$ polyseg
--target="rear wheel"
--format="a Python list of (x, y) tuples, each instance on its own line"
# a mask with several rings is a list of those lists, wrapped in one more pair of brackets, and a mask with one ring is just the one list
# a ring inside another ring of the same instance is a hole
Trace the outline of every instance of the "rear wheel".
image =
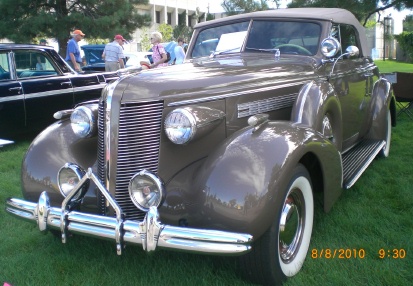
[(305, 167), (300, 164), (293, 170), (290, 181), (289, 186), (285, 191), (280, 193), (277, 213), (273, 223), (270, 228), (259, 240), (255, 242), (251, 251), (240, 258), (240, 265), (242, 272), (249, 280), (266, 285), (279, 285), (288, 277), (296, 275), (300, 270), (303, 264), (308, 251), (311, 237), (313, 223), (314, 209), (313, 194), (309, 174)]

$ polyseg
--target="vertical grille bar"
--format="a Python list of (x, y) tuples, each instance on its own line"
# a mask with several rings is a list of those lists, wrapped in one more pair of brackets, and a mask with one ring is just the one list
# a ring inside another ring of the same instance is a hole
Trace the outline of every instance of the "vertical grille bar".
[[(105, 139), (104, 135), (105, 127), (105, 117), (104, 117), (106, 106), (106, 101), (102, 100), (99, 102), (98, 115), (98, 152), (97, 156), (98, 164), (98, 176), (101, 182), (105, 185), (105, 177), (106, 173), (105, 168)], [(97, 201), (98, 199), (98, 204), (99, 214), (104, 215), (106, 214), (106, 209), (105, 204), (106, 204), (104, 196), (100, 192), (96, 192), (98, 193)]]

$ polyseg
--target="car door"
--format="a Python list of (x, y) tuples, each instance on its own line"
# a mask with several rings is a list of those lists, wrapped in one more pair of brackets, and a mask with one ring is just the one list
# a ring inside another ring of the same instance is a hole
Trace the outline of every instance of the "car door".
[(2, 50), (0, 53), (0, 138), (10, 137), (14, 132), (17, 129), (24, 127), (25, 122), (24, 101), (24, 97), (20, 83), (16, 80), (12, 64), (13, 58), (10, 50)]
[(372, 72), (367, 70), (365, 64), (366, 62), (362, 54), (356, 31), (353, 26), (347, 25), (333, 25), (331, 35), (340, 41), (342, 48), (341, 54), (343, 54), (348, 46), (355, 46), (359, 48), (360, 54), (354, 57), (344, 56), (338, 60), (332, 72), (331, 81), (340, 100), (342, 111), (343, 133), (343, 150), (344, 150), (356, 143), (359, 138), (363, 136), (367, 110), (369, 106), (371, 98), (371, 93), (367, 91), (366, 83), (368, 83), (369, 76), (372, 76)]
[(82, 102), (100, 98), (101, 92), (103, 88), (109, 80), (113, 79), (118, 77), (116, 73), (106, 73), (100, 74), (92, 73), (90, 74), (81, 74), (71, 75), (71, 81), (73, 86), (74, 92), (74, 100), (75, 104)]
[(54, 121), (53, 115), (56, 111), (73, 107), (74, 104), (72, 83), (68, 74), (63, 74), (54, 62), (50, 55), (42, 50), (25, 49), (14, 50), (14, 54), (17, 80), (20, 82), (24, 95), (25, 119), (25, 127), (30, 128), (37, 126), (44, 126)]

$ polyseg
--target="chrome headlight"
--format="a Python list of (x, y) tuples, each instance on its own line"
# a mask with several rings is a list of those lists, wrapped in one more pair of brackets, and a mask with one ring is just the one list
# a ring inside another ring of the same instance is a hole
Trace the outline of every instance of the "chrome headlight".
[(151, 206), (158, 207), (162, 202), (164, 198), (164, 188), (163, 184), (159, 178), (147, 170), (143, 170), (133, 176), (129, 183), (129, 191), (130, 197), (132, 201), (137, 207), (143, 211), (148, 211)]
[(93, 135), (96, 129), (96, 119), (94, 114), (92, 110), (84, 106), (80, 106), (75, 109), (70, 118), (71, 122), (71, 126), (74, 133), (78, 136), (82, 138), (84, 138), (89, 137)]
[(178, 108), (174, 110), (167, 115), (165, 119), (165, 131), (167, 136), (173, 143), (178, 144), (184, 144), (191, 140), (194, 136), (196, 132), (196, 118), (192, 113), (185, 109)]
[(178, 108), (172, 111), (166, 116), (164, 124), (165, 132), (169, 140), (176, 144), (185, 144), (192, 140), (195, 140), (211, 132), (217, 126), (222, 123), (222, 122), (225, 117), (225, 113), (220, 110), (212, 108), (199, 106), (188, 107)]
[[(86, 173), (83, 169), (76, 165), (71, 163), (66, 163), (58, 172), (57, 181), (59, 189), (61, 193), (66, 198), (75, 187)], [(82, 186), (83, 190), (78, 192), (73, 198), (75, 200), (81, 196), (87, 189), (88, 185)]]

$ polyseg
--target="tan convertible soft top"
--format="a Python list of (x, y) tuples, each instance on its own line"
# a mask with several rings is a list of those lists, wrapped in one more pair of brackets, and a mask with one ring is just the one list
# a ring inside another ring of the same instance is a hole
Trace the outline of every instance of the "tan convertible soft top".
[(359, 37), (362, 51), (361, 55), (370, 55), (370, 52), (367, 48), (367, 40), (365, 34), (365, 29), (350, 11), (344, 9), (334, 8), (290, 8), (286, 9), (281, 9), (262, 11), (237, 15), (200, 23), (195, 26), (195, 28), (200, 28), (211, 25), (237, 20), (259, 18), (289, 18), (308, 19), (321, 20), (344, 24), (348, 24), (354, 26), (357, 30)]

